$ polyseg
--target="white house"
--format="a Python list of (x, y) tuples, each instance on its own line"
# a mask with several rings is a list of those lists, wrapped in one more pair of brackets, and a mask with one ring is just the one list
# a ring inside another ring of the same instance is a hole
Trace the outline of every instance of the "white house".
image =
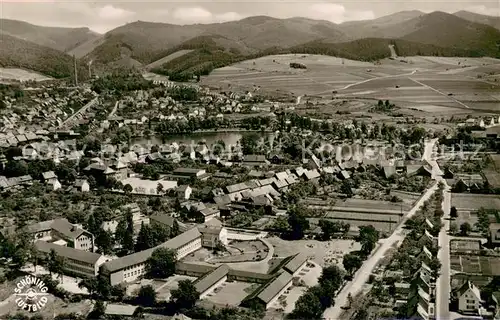
[(82, 192), (89, 192), (90, 190), (90, 186), (87, 180), (85, 179), (77, 179), (74, 184), (75, 188)]
[(62, 186), (60, 182), (56, 179), (54, 180), (49, 180), (47, 183), (53, 191), (59, 190)]
[(182, 185), (177, 188), (176, 192), (179, 199), (183, 199), (188, 200), (190, 197), (192, 193), (192, 188), (188, 185)]
[(458, 302), (458, 308), (459, 312), (464, 313), (472, 313), (476, 314), (480, 312), (479, 311), (482, 305), (481, 295), (479, 290), (472, 282), (468, 281), (459, 288), (457, 292)]

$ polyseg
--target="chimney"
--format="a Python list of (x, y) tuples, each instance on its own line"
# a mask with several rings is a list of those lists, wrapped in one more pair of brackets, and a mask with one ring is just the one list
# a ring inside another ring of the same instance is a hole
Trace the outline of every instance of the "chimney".
[(75, 82), (75, 86), (78, 86), (78, 82), (77, 67), (77, 62), (76, 57), (77, 56), (73, 55), (74, 63), (74, 68)]

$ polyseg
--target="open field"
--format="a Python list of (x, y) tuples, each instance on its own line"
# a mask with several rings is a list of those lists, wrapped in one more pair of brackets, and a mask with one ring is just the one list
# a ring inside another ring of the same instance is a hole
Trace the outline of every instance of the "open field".
[(0, 80), (13, 80), (26, 81), (31, 80), (40, 81), (51, 80), (52, 78), (36, 73), (32, 71), (16, 68), (0, 68)]
[[(500, 70), (500, 60), (489, 58), (462, 58), (416, 57), (405, 58), (407, 63), (396, 60), (383, 59), (377, 64), (317, 55), (288, 54), (262, 57), (215, 70), (208, 76), (202, 78), (202, 84), (236, 91), (258, 91), (270, 95), (287, 94), (291, 96), (313, 96), (321, 101), (321, 110), (332, 108), (337, 111), (336, 100), (331, 101), (332, 97), (345, 100), (353, 99), (366, 104), (371, 104), (379, 99), (394, 101), (401, 109), (424, 108), (420, 111), (431, 112), (435, 115), (448, 115), (469, 114), (473, 112), (500, 113), (500, 85), (486, 82), (479, 78), (490, 72)], [(289, 62), (298, 62), (307, 66), (306, 71), (289, 68)], [(305, 98), (300, 103), (305, 103)]]
[(454, 206), (460, 211), (461, 209), (465, 211), (470, 210), (476, 210), (482, 207), (489, 209), (495, 209), (500, 210), (500, 196), (496, 195), (491, 195), (469, 194), (462, 194), (452, 193), (451, 200), (452, 202), (452, 206)]
[(469, 274), (480, 274), (486, 276), (495, 276), (500, 275), (500, 257), (475, 256), (455, 255), (451, 255), (451, 265), (452, 269), (461, 272)]

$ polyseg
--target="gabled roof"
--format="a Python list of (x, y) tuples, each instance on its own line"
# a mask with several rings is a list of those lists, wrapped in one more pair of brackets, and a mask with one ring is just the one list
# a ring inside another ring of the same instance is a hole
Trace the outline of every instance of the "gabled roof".
[(153, 248), (131, 254), (108, 262), (104, 264), (104, 268), (111, 272), (115, 272), (136, 264), (143, 263), (150, 258), (153, 252), (158, 248), (168, 248), (173, 250), (177, 250), (177, 249), (201, 236), (201, 235), (197, 228), (193, 228)]
[[(26, 228), (29, 233), (36, 233), (38, 232), (50, 230), (52, 227), (52, 225), (55, 220), (46, 220), (48, 221), (44, 221), (36, 223), (26, 226)], [(68, 219), (66, 219), (64, 218), (59, 220), (65, 220), (65, 222), (70, 223), (66, 220)]]
[(238, 192), (244, 190), (249, 189), (249, 187), (244, 183), (239, 183), (237, 184), (226, 186), (226, 190), (230, 193)]
[(52, 179), (57, 178), (57, 177), (53, 171), (49, 171), (42, 173), (42, 176), (44, 180)]
[(396, 167), (394, 166), (385, 166), (383, 167), (384, 175), (387, 179), (388, 178), (395, 174), (396, 174)]
[(293, 278), (291, 274), (287, 272), (282, 272), (279, 276), (270, 281), (260, 288), (258, 290), (256, 293), (256, 297), (260, 300), (267, 304), (289, 283), (291, 282)]
[(481, 295), (479, 289), (470, 281), (466, 281), (458, 290), (457, 288), (457, 293), (458, 297), (462, 296), (464, 294), (468, 291), (472, 292), (477, 300), (480, 301), (481, 301)]
[(88, 185), (88, 181), (85, 179), (76, 179), (74, 185), (76, 187), (82, 187), (84, 183), (87, 183)]
[(206, 217), (208, 216), (215, 215), (220, 211), (216, 208), (212, 207), (208, 207), (198, 211), (204, 216)]
[(68, 222), (68, 220), (64, 219), (57, 219), (52, 223), (51, 228), (64, 236), (72, 239), (76, 238), (86, 231), (75, 226)]
[(299, 254), (294, 255), (291, 260), (284, 265), (283, 268), (284, 269), (292, 274), (296, 272), (308, 259), (306, 254), (302, 253), (297, 253)]
[(137, 310), (138, 306), (119, 304), (114, 304), (108, 303), (106, 306), (105, 310), (105, 314), (108, 315), (129, 316), (133, 316)]
[(151, 220), (153, 220), (163, 224), (172, 227), (174, 224), (175, 220), (176, 219), (171, 216), (167, 215), (168, 214), (155, 213), (148, 218)]
[(209, 289), (223, 278), (227, 276), (230, 269), (227, 265), (223, 264), (216, 269), (212, 271), (197, 279), (194, 283), (194, 285), (198, 293), (202, 294), (203, 293)]
[(309, 170), (304, 173), (306, 177), (307, 180), (310, 180), (321, 177), (320, 176), (320, 174), (317, 169), (313, 169), (315, 170)]
[(44, 241), (40, 240), (36, 240), (34, 244), (36, 249), (41, 252), (46, 253), (50, 253), (51, 250), (54, 250), (58, 256), (83, 262), (94, 264), (101, 258), (101, 255), (96, 253), (75, 249), (70, 247), (62, 246)]
[(266, 161), (266, 157), (263, 155), (245, 155), (244, 158), (244, 162), (256, 162), (265, 163)]

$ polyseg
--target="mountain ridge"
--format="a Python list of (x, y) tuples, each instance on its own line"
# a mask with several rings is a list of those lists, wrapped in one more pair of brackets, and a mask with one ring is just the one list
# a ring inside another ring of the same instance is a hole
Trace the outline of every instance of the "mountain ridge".
[[(102, 35), (93, 35), (67, 52), (85, 60), (92, 60), (95, 68), (124, 64), (138, 67), (148, 65), (180, 50), (192, 50), (188, 53), (166, 62), (166, 66), (153, 65), (165, 74), (189, 73), (204, 74), (215, 68), (245, 59), (276, 53), (287, 52), (320, 53), (370, 61), (387, 57), (388, 44), (398, 44), (400, 55), (409, 55), (486, 56), (499, 57), (500, 31), (489, 25), (475, 22), (470, 20), (484, 20), (486, 16), (470, 14), (470, 19), (462, 18), (463, 12), (452, 14), (441, 12), (424, 13), (417, 10), (399, 12), (372, 20), (354, 21), (337, 24), (328, 21), (297, 17), (282, 19), (266, 16), (254, 16), (235, 21), (207, 24), (178, 25), (166, 23), (137, 21), (120, 26)], [(74, 29), (61, 29), (68, 34)], [(4, 50), (4, 54), (16, 54), (12, 52)]]
[(99, 34), (91, 30), (87, 27), (72, 28), (40, 26), (32, 24), (28, 22), (18, 20), (6, 19), (0, 19), (0, 34), (5, 34), (38, 44), (39, 45), (66, 52), (78, 46), (82, 43), (89, 40), (100, 36)]

